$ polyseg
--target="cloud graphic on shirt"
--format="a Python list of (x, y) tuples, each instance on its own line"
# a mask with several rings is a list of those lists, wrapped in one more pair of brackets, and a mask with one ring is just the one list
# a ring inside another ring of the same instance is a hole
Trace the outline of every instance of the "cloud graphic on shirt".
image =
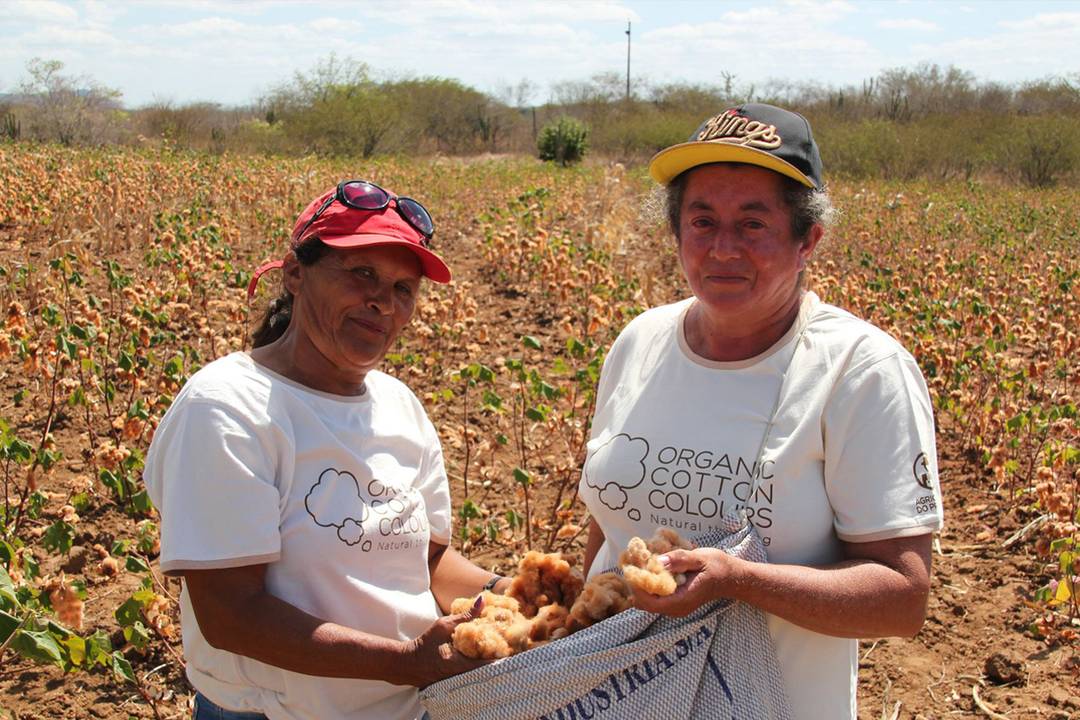
[(626, 492), (622, 487), (612, 481), (606, 485), (600, 492), (598, 497), (603, 504), (614, 510), (618, 510), (624, 507), (628, 500), (628, 496)]
[[(359, 484), (355, 476), (350, 472), (328, 468), (321, 473), (318, 480), (312, 487), (305, 498), (305, 508), (317, 524), (324, 527), (334, 527), (338, 528), (341, 539), (351, 545), (358, 541), (362, 531), (360, 525), (366, 518), (370, 509), (359, 493)], [(356, 538), (352, 543), (345, 538)]]
[[(640, 485), (645, 476), (646, 468), (644, 462), (649, 452), (649, 444), (644, 438), (628, 436), (624, 432), (611, 437), (607, 442), (597, 448), (588, 458), (584, 469), (587, 486), (599, 489), (613, 483), (624, 489), (631, 489)], [(604, 476), (607, 481), (602, 484), (590, 476), (590, 467), (603, 468)]]
[(339, 527), (337, 533), (339, 538), (348, 545), (352, 546), (358, 544), (363, 537), (364, 533), (364, 528), (360, 523), (350, 518), (345, 520), (341, 527)]

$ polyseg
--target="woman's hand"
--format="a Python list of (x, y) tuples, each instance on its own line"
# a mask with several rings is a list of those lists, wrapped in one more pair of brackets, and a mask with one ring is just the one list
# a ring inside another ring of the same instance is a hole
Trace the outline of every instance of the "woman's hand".
[(677, 617), (686, 616), (704, 604), (730, 595), (733, 588), (740, 578), (743, 561), (720, 550), (709, 548), (700, 548), (692, 550), (675, 550), (660, 556), (660, 561), (674, 575), (681, 573), (686, 574), (686, 582), (677, 588), (673, 594), (668, 596), (657, 596), (634, 588), (635, 607), (646, 611)]
[(455, 626), (479, 614), (480, 606), (474, 606), (470, 612), (439, 618), (416, 640), (403, 641), (360, 631), (320, 619), (268, 593), (265, 587), (266, 565), (184, 572), (185, 584), (201, 632), (212, 647), (246, 656), (286, 670), (324, 677), (374, 679), (398, 685), (425, 686), (435, 681), (482, 665), (485, 661), (471, 660), (454, 651), (450, 642)]
[(452, 641), (452, 634), (457, 625), (479, 616), (483, 601), (478, 597), (476, 602), (468, 612), (440, 617), (425, 632), (415, 639), (404, 643), (403, 663), (406, 674), (403, 678), (411, 685), (422, 688), (439, 680), (471, 670), (486, 664), (491, 661), (468, 658), (453, 648)]
[(647, 611), (682, 617), (708, 601), (729, 597), (744, 602), (812, 631), (837, 637), (868, 638), (901, 636), (910, 637), (917, 633), (924, 621), (930, 581), (932, 535), (928, 533), (860, 543), (841, 542), (845, 559), (828, 565), (810, 566), (744, 561), (714, 549), (677, 550), (666, 554), (667, 567), (673, 573), (686, 572), (688, 581), (669, 597), (659, 597), (635, 591), (636, 607)]

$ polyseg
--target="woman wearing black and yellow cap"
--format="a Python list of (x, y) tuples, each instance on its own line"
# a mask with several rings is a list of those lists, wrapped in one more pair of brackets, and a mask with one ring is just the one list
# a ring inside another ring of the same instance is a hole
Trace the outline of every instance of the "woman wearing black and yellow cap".
[(672, 572), (687, 573), (688, 581), (668, 598), (636, 593), (640, 609), (681, 616), (709, 601), (729, 598), (749, 603), (765, 611), (794, 718), (856, 718), (857, 638), (915, 635), (923, 623), (929, 586), (931, 534), (942, 526), (931, 403), (925, 383), (911, 355), (885, 333), (804, 289), (803, 274), (833, 212), (823, 182), (820, 156), (807, 121), (800, 115), (768, 105), (747, 103), (706, 120), (688, 142), (662, 150), (650, 163), (651, 176), (666, 187), (668, 218), (691, 297), (641, 314), (624, 329), (606, 357), (580, 492), (593, 516), (586, 562), (592, 574), (612, 566), (632, 535), (647, 537), (658, 527), (674, 528), (687, 538), (714, 529), (719, 518), (745, 513), (768, 548), (769, 563), (750, 563), (713, 549), (671, 552), (663, 559)]

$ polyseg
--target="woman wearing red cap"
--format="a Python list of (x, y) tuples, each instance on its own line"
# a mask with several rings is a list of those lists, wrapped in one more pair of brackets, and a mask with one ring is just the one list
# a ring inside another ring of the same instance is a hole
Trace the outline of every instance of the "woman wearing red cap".
[(657, 527), (672, 527), (688, 538), (717, 529), (720, 519), (747, 515), (767, 549), (769, 563), (748, 563), (711, 548), (671, 552), (662, 558), (673, 573), (687, 573), (688, 581), (668, 598), (637, 593), (638, 608), (681, 617), (710, 601), (736, 599), (765, 612), (792, 717), (801, 720), (856, 718), (857, 638), (915, 635), (924, 621), (929, 584), (932, 532), (942, 527), (931, 401), (923, 377), (910, 354), (886, 333), (821, 300), (803, 287), (802, 276), (832, 210), (822, 182), (820, 154), (804, 117), (764, 104), (746, 104), (711, 117), (684, 143), (662, 150), (650, 163), (651, 176), (666, 187), (668, 219), (691, 298), (644, 312), (624, 329), (606, 356), (580, 490), (593, 518), (585, 562), (593, 574), (614, 565), (631, 536), (649, 537)]
[(254, 334), (254, 349), (215, 360), (193, 375), (164, 417), (148, 453), (144, 478), (161, 516), (163, 572), (184, 577), (181, 610), (188, 678), (196, 689), (196, 718), (412, 719), (422, 715), (415, 688), (478, 666), (446, 644), (455, 625), (469, 616), (439, 617), (450, 601), (506, 582), (471, 564), (450, 548), (450, 501), (438, 436), (417, 399), (403, 384), (376, 369), (413, 313), (422, 278), (448, 283), (451, 271), (428, 247), (435, 227), (419, 202), (392, 194), (368, 181), (347, 181), (312, 202), (296, 221), (288, 255), (257, 270), (248, 294), (266, 269), (281, 268), (284, 287)]

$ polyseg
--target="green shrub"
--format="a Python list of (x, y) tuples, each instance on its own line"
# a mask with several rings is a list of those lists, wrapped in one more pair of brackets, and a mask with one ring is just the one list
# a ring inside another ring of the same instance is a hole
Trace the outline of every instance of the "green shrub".
[(260, 119), (252, 119), (240, 124), (233, 135), (228, 140), (227, 146), (229, 150), (267, 155), (271, 155), (291, 150), (296, 151), (289, 144), (281, 122), (270, 123)]
[(1015, 128), (1006, 152), (1007, 161), (1025, 184), (1032, 187), (1047, 187), (1055, 184), (1074, 170), (1080, 161), (1080, 153), (1075, 137), (1075, 130), (1080, 124), (1063, 116), (1043, 116), (1036, 118), (1016, 118), (1013, 122)]
[(582, 160), (587, 150), (588, 129), (586, 125), (572, 117), (562, 116), (544, 126), (539, 135), (537, 143), (540, 159), (554, 161), (563, 166)]
[(905, 149), (899, 137), (899, 124), (885, 120), (870, 119), (853, 122), (820, 123), (812, 127), (821, 150), (823, 164), (827, 175), (854, 177), (894, 177), (898, 162), (902, 159)]
[(658, 151), (669, 146), (686, 141), (690, 133), (702, 119), (684, 113), (651, 111), (625, 115), (621, 117), (608, 120), (600, 127), (593, 126), (590, 138), (590, 144), (594, 151), (626, 158), (637, 158), (645, 160)]
[(907, 122), (896, 122), (880, 118), (851, 121), (831, 117), (811, 118), (827, 175), (843, 176), (851, 178), (878, 178), (896, 180), (923, 178), (934, 180), (969, 179), (1002, 164), (1003, 140), (1011, 135), (1008, 119), (992, 114), (972, 111), (956, 115), (934, 115)]

